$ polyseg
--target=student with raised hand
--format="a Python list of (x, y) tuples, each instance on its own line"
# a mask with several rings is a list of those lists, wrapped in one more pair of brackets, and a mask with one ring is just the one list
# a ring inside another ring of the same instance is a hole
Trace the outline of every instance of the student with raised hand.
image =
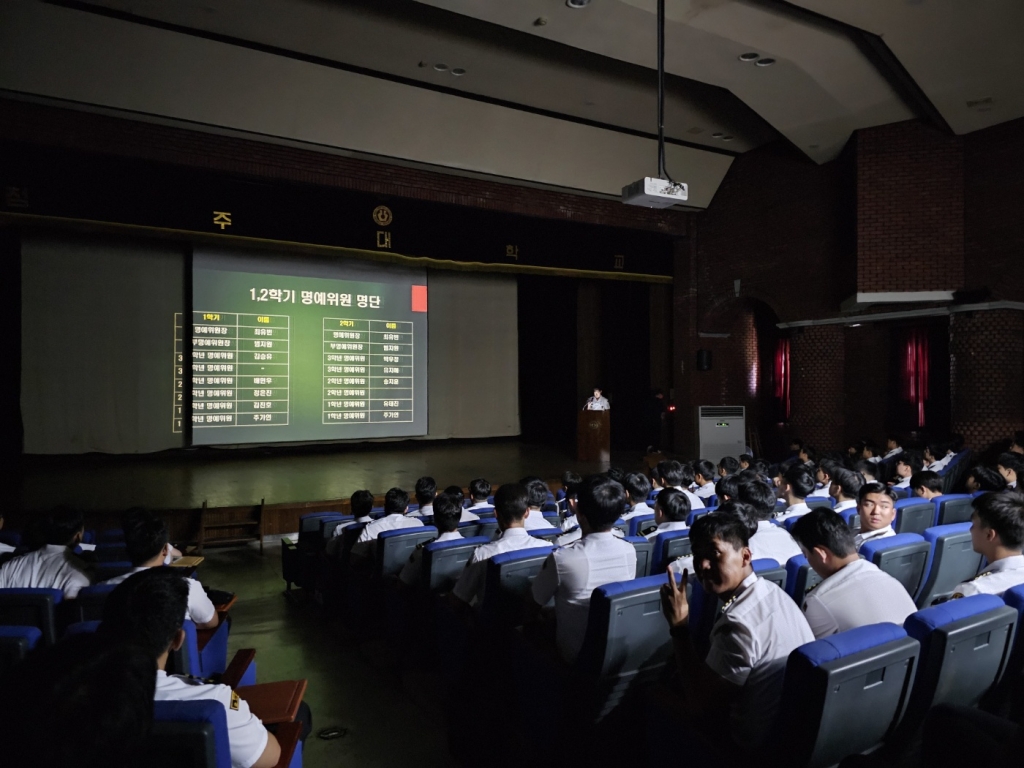
[(863, 478), (859, 473), (841, 468), (836, 468), (833, 473), (830, 493), (835, 500), (834, 512), (839, 513), (857, 506), (860, 490), (865, 484)]
[[(165, 522), (159, 515), (150, 512), (140, 515), (134, 516), (124, 529), (126, 551), (133, 567), (130, 572), (107, 580), (103, 584), (118, 585), (133, 574), (151, 568), (164, 566), (166, 556), (170, 547), (168, 530)], [(208, 629), (219, 625), (219, 616), (213, 603), (202, 586), (197, 580), (182, 576), (188, 587), (188, 605), (185, 618), (192, 620), (198, 629)]]
[(622, 520), (626, 520), (641, 515), (650, 514), (654, 511), (646, 503), (651, 490), (651, 484), (647, 477), (640, 473), (628, 473), (624, 479), (623, 487), (626, 495), (626, 502), (629, 506), (629, 511), (621, 515)]
[(799, 517), (808, 513), (810, 509), (806, 503), (807, 496), (813, 490), (814, 480), (809, 472), (801, 464), (790, 467), (784, 474), (781, 487), (782, 497), (788, 505), (782, 512), (777, 514), (776, 519), (780, 523), (795, 517)]
[[(389, 489), (385, 496), (385, 516), (366, 525), (357, 540), (356, 546), (366, 545), (375, 540), (384, 531), (404, 528), (419, 527), (423, 525), (422, 521), (406, 514), (409, 506), (409, 495), (403, 490), (396, 487)], [(363, 546), (361, 550), (365, 551), (367, 547)]]
[(598, 587), (608, 583), (633, 580), (636, 576), (636, 551), (633, 545), (613, 535), (612, 527), (621, 512), (627, 494), (620, 484), (603, 475), (593, 475), (584, 480), (577, 492), (577, 511), (582, 539), (552, 551), (532, 585), (532, 596), (538, 606), (545, 606), (553, 597), (555, 601), (556, 641), (560, 656), (569, 663), (575, 661), (586, 632), (591, 594)]
[(496, 520), (501, 533), (498, 539), (478, 547), (459, 578), (451, 594), (462, 603), (475, 605), (482, 595), (485, 581), (487, 561), (501, 553), (524, 549), (550, 546), (546, 541), (530, 536), (525, 526), (525, 520), (529, 513), (529, 495), (527, 489), (520, 484), (503, 484), (494, 496)]
[(692, 466), (696, 488), (695, 493), (703, 502), (715, 494), (715, 480), (717, 476), (716, 467), (712, 462), (705, 460), (696, 460)]
[(773, 490), (764, 482), (755, 475), (741, 474), (735, 500), (748, 505), (756, 521), (756, 530), (749, 539), (749, 546), (755, 559), (770, 558), (783, 565), (792, 557), (800, 553), (799, 547), (786, 529), (771, 522), (776, 510), (776, 499)]
[(195, 678), (181, 675), (169, 675), (165, 672), (170, 652), (179, 650), (186, 638), (182, 627), (188, 600), (188, 587), (180, 575), (169, 568), (151, 568), (132, 575), (116, 587), (105, 603), (100, 631), (103, 635), (139, 646), (156, 662), (156, 678), (155, 701), (213, 700), (223, 705), (226, 716), (231, 760), (233, 768), (272, 768), (280, 759), (280, 746), (276, 739), (250, 711), (247, 703), (226, 685), (208, 684)]
[(90, 584), (85, 565), (74, 553), (75, 546), (79, 544), (84, 534), (84, 524), (82, 512), (66, 508), (59, 508), (48, 514), (43, 527), (44, 545), (36, 550), (13, 558), (0, 567), (0, 588), (50, 588), (62, 590), (65, 599), (75, 598), (80, 590)]
[(979, 465), (970, 469), (965, 477), (965, 488), (968, 493), (987, 492), (1000, 492), (1006, 490), (1006, 480), (998, 471), (984, 466)]
[(952, 597), (956, 598), (978, 594), (990, 594), (1002, 596), (1005, 591), (1024, 582), (1024, 556), (1021, 551), (1024, 544), (1024, 496), (1017, 492), (985, 493), (972, 501), (971, 536), (973, 550), (982, 555), (987, 563), (986, 567), (972, 580), (960, 584), (954, 588)]
[(646, 535), (647, 540), (653, 540), (661, 533), (676, 530), (684, 530), (688, 527), (686, 522), (691, 510), (688, 498), (681, 492), (674, 488), (666, 488), (659, 493), (655, 502), (654, 512), (657, 528)]
[(901, 626), (907, 617), (918, 609), (900, 582), (859, 556), (854, 534), (841, 517), (829, 509), (818, 508), (803, 516), (791, 530), (810, 566), (823, 580), (806, 595), (803, 604), (803, 613), (815, 637), (819, 638), (869, 624), (891, 622)]
[[(450, 494), (446, 491), (436, 496), (433, 502), (433, 525), (437, 528), (439, 535), (431, 541), (441, 542), (464, 539), (457, 529), (462, 512), (461, 497)], [(402, 582), (408, 585), (414, 585), (419, 581), (422, 570), (423, 549), (428, 542), (420, 542), (410, 556), (409, 561), (404, 565), (399, 577)]]
[(543, 516), (542, 509), (543, 505), (548, 502), (549, 487), (540, 477), (525, 477), (518, 483), (528, 491), (529, 513), (524, 519), (524, 525), (527, 530), (547, 529), (553, 527)]
[(855, 544), (858, 551), (865, 542), (871, 541), (895, 535), (895, 530), (891, 527), (896, 515), (895, 505), (896, 497), (892, 490), (880, 483), (868, 483), (861, 487), (858, 494), (857, 507), (860, 524), (860, 528), (855, 538)]
[(469, 486), (471, 505), (464, 510), (460, 522), (479, 520), (479, 511), (489, 511), (493, 509), (493, 505), (488, 502), (492, 488), (491, 484), (484, 478), (476, 478), (471, 481)]
[(414, 489), (415, 498), (418, 505), (418, 509), (407, 513), (411, 517), (427, 517), (433, 515), (432, 504), (433, 500), (437, 493), (437, 487), (435, 479), (426, 475), (417, 480)]
[(937, 472), (929, 470), (923, 470), (913, 474), (910, 480), (909, 486), (913, 495), (922, 498), (929, 500), (933, 500), (943, 494), (943, 479), (939, 476)]
[(996, 469), (1006, 482), (1008, 489), (1016, 489), (1018, 484), (1018, 475), (1024, 472), (1024, 462), (1018, 454), (1011, 452), (1007, 452), (1000, 455), (996, 464)]
[(685, 697), (686, 711), (678, 714), (689, 723), (695, 719), (723, 753), (746, 757), (756, 755), (766, 742), (778, 713), (787, 659), (792, 650), (815, 639), (797, 604), (775, 584), (758, 577), (752, 569), (753, 556), (748, 542), (758, 527), (746, 504), (729, 503), (695, 521), (690, 532), (694, 562), (694, 577), (708, 594), (725, 603), (712, 629), (708, 654), (703, 659), (696, 649), (690, 633), (690, 613), (685, 589), (687, 573), (679, 585), (670, 570), (667, 583), (662, 589), (662, 609), (668, 620)]

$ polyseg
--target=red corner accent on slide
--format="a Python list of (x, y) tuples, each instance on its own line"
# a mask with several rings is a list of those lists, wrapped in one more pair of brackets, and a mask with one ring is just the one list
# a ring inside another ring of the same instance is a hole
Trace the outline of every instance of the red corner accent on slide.
[(413, 285), (411, 288), (411, 312), (427, 312), (427, 286), (423, 285)]

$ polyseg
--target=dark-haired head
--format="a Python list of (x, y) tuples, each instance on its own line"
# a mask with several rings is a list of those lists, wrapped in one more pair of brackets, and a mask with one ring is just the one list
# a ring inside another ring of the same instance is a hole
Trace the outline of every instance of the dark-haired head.
[(385, 495), (385, 502), (384, 506), (386, 515), (399, 514), (405, 514), (409, 506), (409, 494), (400, 488), (394, 487), (387, 491)]
[(440, 533), (446, 533), (455, 531), (461, 518), (462, 510), (462, 499), (446, 491), (436, 496), (433, 503), (433, 523)]
[(655, 502), (655, 509), (656, 515), (660, 513), (661, 517), (668, 522), (685, 522), (690, 514), (691, 506), (688, 497), (680, 491), (674, 488), (665, 488), (659, 492)]
[(605, 475), (594, 475), (584, 479), (577, 492), (577, 514), (585, 520), (590, 531), (599, 532), (610, 530), (613, 524), (621, 515), (625, 502), (625, 492), (622, 485)]
[(550, 490), (547, 484), (539, 477), (532, 476), (521, 479), (519, 482), (527, 491), (528, 495), (529, 507), (533, 509), (540, 509), (548, 500), (548, 494)]
[(788, 487), (793, 496), (798, 499), (804, 499), (815, 489), (815, 481), (808, 469), (801, 465), (794, 465), (787, 470), (784, 476), (784, 485)]
[(1005, 478), (997, 471), (986, 466), (979, 465), (970, 469), (965, 477), (965, 484), (968, 492), (973, 493), (978, 491), (997, 492), (1005, 490), (1007, 486)]
[(739, 461), (735, 457), (727, 456), (721, 459), (718, 465), (719, 471), (724, 477), (733, 474), (741, 470)]
[(469, 485), (470, 494), (474, 502), (485, 502), (491, 493), (492, 486), (485, 478), (478, 478), (471, 481)]
[(859, 495), (865, 483), (862, 475), (853, 471), (837, 468), (831, 478), (833, 488), (838, 489), (838, 493), (834, 494), (837, 498), (841, 495), (845, 499), (859, 499)]
[(754, 477), (741, 477), (734, 500), (750, 506), (757, 520), (768, 520), (773, 516), (776, 506), (776, 498), (772, 488), (755, 475)]
[(623, 486), (631, 502), (635, 504), (645, 502), (649, 495), (652, 487), (650, 482), (646, 476), (641, 473), (629, 473), (624, 479)]
[(465, 495), (463, 491), (459, 486), (452, 485), (445, 488), (444, 493), (454, 498), (459, 508), (462, 509), (465, 499)]
[[(910, 480), (910, 488), (917, 496), (924, 496), (941, 495), (943, 488), (943, 480), (937, 472), (927, 470), (923, 470), (913, 474)], [(922, 490), (928, 492), (926, 495)]]
[[(140, 567), (146, 565), (158, 565), (162, 563), (165, 548), (169, 541), (169, 537), (167, 525), (161, 517), (151, 512), (144, 512), (130, 518), (124, 528), (125, 546), (128, 557), (134, 567)], [(153, 562), (159, 557), (161, 562)]]
[(179, 647), (184, 638), (182, 627), (187, 609), (189, 586), (176, 568), (158, 567), (137, 572), (116, 586), (104, 604), (101, 632), (119, 641), (135, 644), (144, 649), (155, 661), (174, 646)]
[(496, 518), (502, 527), (506, 528), (515, 523), (522, 523), (529, 505), (529, 496), (527, 490), (523, 485), (515, 483), (508, 483), (500, 486), (494, 497), (495, 511)]
[(357, 490), (350, 496), (350, 509), (355, 518), (362, 518), (370, 515), (372, 511), (374, 502), (373, 494), (368, 490)]
[(682, 485), (683, 475), (682, 466), (679, 462), (672, 460), (665, 460), (658, 463), (656, 467), (656, 471), (658, 476), (661, 480), (663, 487), (669, 488)]
[(622, 467), (612, 466), (605, 472), (606, 476), (621, 485), (627, 473)]
[(1000, 493), (984, 493), (973, 500), (972, 540), (976, 550), (988, 555), (984, 548), (978, 549), (978, 540), (984, 541), (987, 539), (990, 546), (996, 544), (1014, 553), (1019, 553), (1024, 543), (1024, 496), (1013, 490)]
[(425, 476), (418, 479), (415, 484), (414, 491), (417, 502), (421, 507), (431, 503), (437, 492), (437, 484), (433, 477)]
[(920, 451), (912, 450), (905, 450), (898, 454), (896, 461), (896, 470), (900, 477), (909, 477), (923, 469), (924, 463), (923, 455)]
[(696, 460), (693, 464), (693, 469), (696, 480), (698, 475), (706, 482), (713, 482), (717, 473), (715, 466), (711, 461), (703, 460)]
[(727, 500), (737, 500), (740, 481), (736, 474), (730, 474), (720, 479), (716, 486), (716, 493), (721, 503)]
[(798, 519), (791, 529), (791, 534), (811, 561), (811, 555), (815, 549), (826, 549), (837, 558), (846, 558), (857, 553), (854, 534), (841, 516), (826, 507), (812, 510)]
[(748, 542), (757, 530), (757, 523), (749, 506), (741, 503), (732, 502), (722, 505), (717, 511), (705, 515), (698, 519), (690, 529), (690, 539), (693, 553), (695, 575), (705, 590), (717, 595), (724, 595), (738, 589), (743, 580), (752, 573), (752, 557)]
[(84, 519), (81, 511), (67, 507), (60, 507), (51, 511), (45, 521), (45, 543), (50, 545), (73, 546), (78, 543), (84, 530)]

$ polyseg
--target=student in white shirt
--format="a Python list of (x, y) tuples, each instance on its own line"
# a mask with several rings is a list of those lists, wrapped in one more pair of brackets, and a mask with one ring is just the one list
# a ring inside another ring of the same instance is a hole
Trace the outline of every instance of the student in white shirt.
[(858, 473), (841, 468), (836, 468), (833, 473), (830, 493), (835, 500), (834, 512), (838, 513), (857, 507), (857, 500), (861, 489), (865, 484), (862, 476)]
[(917, 451), (902, 451), (896, 461), (895, 470), (897, 480), (893, 485), (894, 488), (903, 489), (908, 489), (913, 474), (922, 470), (924, 462), (922, 454)]
[(815, 637), (820, 638), (869, 624), (889, 622), (902, 626), (906, 618), (917, 610), (914, 601), (898, 581), (858, 555), (854, 534), (841, 517), (830, 510), (819, 508), (804, 516), (792, 527), (792, 535), (798, 542), (811, 567), (823, 580), (803, 600), (803, 613)]
[(903, 449), (900, 445), (900, 439), (898, 435), (892, 434), (887, 436), (886, 443), (887, 452), (882, 456), (880, 460), (888, 460), (895, 457), (901, 453)]
[(620, 515), (626, 495), (621, 485), (605, 475), (594, 475), (584, 480), (577, 493), (577, 510), (582, 536), (580, 540), (552, 551), (532, 585), (532, 596), (538, 606), (545, 606), (553, 597), (555, 602), (556, 642), (559, 653), (566, 662), (573, 663), (582, 645), (587, 625), (591, 593), (598, 587), (608, 583), (633, 580), (636, 576), (636, 551), (632, 544), (614, 536), (611, 531), (613, 524)]
[(783, 511), (776, 513), (776, 519), (780, 522), (807, 514), (810, 510), (805, 500), (814, 487), (814, 479), (804, 466), (796, 465), (789, 468), (785, 473), (782, 480), (781, 490), (787, 505)]
[(657, 463), (653, 471), (657, 485), (663, 488), (674, 488), (683, 493), (689, 501), (691, 509), (701, 509), (705, 507), (703, 500), (692, 492), (688, 490), (687, 486), (694, 481), (692, 468), (677, 461), (671, 460), (665, 460)]
[(882, 456), (879, 455), (877, 445), (871, 441), (865, 441), (862, 445), (862, 450), (860, 458), (866, 461), (877, 464), (882, 460)]
[(406, 514), (409, 504), (409, 495), (403, 490), (396, 487), (390, 489), (385, 496), (385, 516), (366, 525), (357, 540), (356, 546), (358, 550), (357, 554), (367, 554), (369, 549), (366, 545), (376, 540), (379, 534), (387, 530), (423, 526), (422, 521)]
[(924, 458), (925, 464), (924, 469), (937, 472), (945, 468), (952, 461), (953, 454), (947, 452), (947, 446), (943, 443), (931, 443), (924, 450)]
[(815, 639), (797, 604), (775, 584), (760, 578), (753, 572), (749, 541), (757, 525), (745, 517), (742, 504), (729, 504), (697, 520), (691, 530), (694, 561), (694, 577), (712, 600), (716, 597), (725, 604), (712, 629), (708, 654), (703, 659), (696, 649), (690, 633), (690, 618), (685, 583), (678, 585), (670, 572), (668, 584), (662, 588), (662, 604), (670, 629), (688, 711), (676, 713), (684, 722), (695, 723), (694, 733), (708, 733), (714, 748), (735, 756), (756, 755), (767, 739), (778, 713), (787, 659), (794, 649)]
[(830, 496), (831, 476), (836, 466), (835, 462), (829, 459), (823, 459), (819, 463), (815, 471), (815, 479), (819, 485), (806, 497), (810, 499), (819, 498), (827, 498)]
[(1024, 471), (1024, 462), (1017, 453), (1007, 452), (1000, 455), (997, 464), (996, 469), (1006, 481), (1008, 489), (1016, 489), (1018, 482), (1018, 475)]
[[(110, 579), (102, 583), (114, 585), (120, 584), (133, 574), (150, 568), (163, 566), (169, 547), (167, 525), (159, 515), (149, 512), (134, 516), (124, 525), (125, 546), (133, 568), (131, 572)], [(185, 618), (192, 620), (198, 629), (210, 629), (219, 625), (219, 615), (214, 604), (198, 580), (182, 576), (189, 589), (187, 612)]]
[(943, 494), (943, 480), (935, 471), (925, 470), (916, 473), (911, 477), (909, 486), (913, 495), (931, 501)]
[(228, 738), (233, 768), (269, 768), (279, 762), (281, 749), (277, 740), (250, 711), (247, 703), (226, 685), (208, 684), (200, 680), (184, 676), (168, 675), (165, 670), (170, 653), (179, 649), (186, 638), (182, 627), (188, 600), (188, 588), (181, 577), (168, 568), (151, 568), (132, 575), (112, 592), (105, 603), (100, 632), (117, 640), (135, 643), (150, 653), (156, 664), (156, 700), (188, 701), (193, 700), (213, 700), (223, 705), (227, 720)]
[(743, 472), (738, 477), (739, 483), (735, 500), (750, 506), (756, 521), (756, 530), (749, 539), (749, 547), (755, 559), (770, 558), (783, 565), (792, 557), (800, 553), (799, 547), (786, 529), (770, 521), (775, 514), (776, 502), (774, 492), (759, 476), (751, 472)]
[(531, 513), (528, 506), (529, 496), (526, 488), (520, 484), (503, 484), (498, 490), (494, 497), (497, 524), (501, 534), (499, 538), (477, 548), (450, 594), (463, 604), (476, 605), (482, 596), (485, 583), (487, 561), (498, 554), (511, 551), (550, 546), (546, 541), (530, 536), (525, 526), (525, 520)]
[(724, 478), (735, 474), (739, 472), (741, 468), (738, 460), (734, 457), (730, 456), (726, 456), (721, 459), (717, 466), (719, 476)]
[(997, 471), (985, 466), (979, 465), (970, 469), (965, 476), (965, 486), (967, 493), (975, 493), (979, 491), (992, 492), (999, 492), (1007, 490), (1007, 484), (1004, 476)]
[(548, 529), (556, 526), (543, 517), (542, 508), (549, 500), (548, 496), (550, 490), (546, 482), (538, 477), (527, 477), (519, 480), (519, 485), (525, 487), (528, 493), (528, 498), (530, 514), (525, 519), (525, 526), (526, 530)]
[(1005, 591), (1024, 582), (1024, 555), (1021, 550), (1024, 545), (1024, 497), (1015, 492), (1000, 493), (985, 493), (972, 501), (971, 537), (973, 550), (982, 555), (988, 564), (974, 579), (960, 584), (954, 588), (952, 597), (956, 598), (978, 594), (990, 594), (1002, 596)]
[(696, 460), (692, 466), (696, 488), (695, 494), (705, 502), (710, 496), (715, 495), (715, 479), (717, 475), (715, 465), (709, 461), (705, 460)]
[(865, 460), (861, 460), (854, 463), (853, 471), (859, 474), (865, 483), (880, 482), (878, 474), (879, 468), (877, 463)]
[(435, 479), (426, 475), (417, 480), (414, 488), (414, 492), (418, 509), (406, 513), (411, 517), (427, 517), (433, 514), (432, 506), (432, 502), (437, 492), (437, 487)]
[(469, 486), (471, 505), (464, 510), (460, 522), (470, 521), (479, 519), (479, 513), (493, 510), (493, 505), (488, 502), (492, 488), (491, 484), (484, 478), (476, 478), (471, 481)]
[(646, 503), (651, 490), (651, 484), (648, 478), (640, 473), (629, 473), (624, 479), (623, 486), (626, 496), (626, 502), (629, 506), (629, 511), (622, 514), (621, 519), (626, 520), (641, 515), (652, 514), (653, 510)]
[(855, 539), (855, 544), (858, 551), (865, 542), (871, 541), (895, 535), (892, 524), (896, 516), (895, 504), (896, 498), (893, 491), (880, 483), (865, 484), (859, 491), (857, 505), (860, 527)]
[(353, 519), (338, 524), (334, 529), (332, 537), (325, 545), (325, 550), (328, 556), (333, 557), (337, 555), (342, 542), (342, 534), (345, 528), (359, 524), (368, 524), (374, 521), (371, 516), (374, 502), (373, 494), (368, 490), (357, 490), (350, 496), (350, 509)]
[[(441, 542), (464, 539), (457, 529), (462, 510), (460, 500), (461, 492), (458, 497), (446, 491), (434, 497), (433, 506), (433, 524), (440, 534), (433, 541)], [(412, 586), (419, 582), (422, 572), (423, 549), (428, 542), (421, 542), (415, 548), (400, 574), (399, 579), (405, 584)]]
[(567, 472), (562, 475), (562, 488), (564, 496), (560, 503), (561, 507), (561, 530), (565, 532), (573, 531), (579, 527), (576, 512), (575, 500), (578, 489), (582, 482), (582, 478), (578, 474)]
[(681, 492), (674, 488), (667, 488), (660, 492), (655, 502), (654, 512), (655, 516), (654, 521), (658, 526), (654, 530), (646, 534), (647, 540), (654, 540), (660, 534), (668, 531), (679, 530), (686, 530), (687, 526), (686, 522), (691, 510), (688, 498)]
[(744, 471), (750, 469), (752, 463), (754, 459), (752, 455), (748, 453), (742, 453), (737, 458), (739, 465), (739, 470)]
[(73, 550), (80, 542), (84, 533), (84, 521), (80, 511), (63, 508), (55, 510), (49, 514), (44, 524), (45, 544), (39, 549), (11, 559), (0, 568), (0, 588), (52, 588), (61, 590), (66, 600), (74, 598), (83, 587), (89, 586), (90, 580), (86, 572), (86, 565), (74, 555)]

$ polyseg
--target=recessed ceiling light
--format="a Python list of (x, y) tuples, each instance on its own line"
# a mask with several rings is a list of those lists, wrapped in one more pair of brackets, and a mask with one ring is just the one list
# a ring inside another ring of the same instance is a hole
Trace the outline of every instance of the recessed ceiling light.
[(459, 67), (451, 69), (451, 74), (458, 77), (466, 74), (466, 69)]
[(743, 62), (750, 62), (755, 61), (759, 58), (759, 54), (755, 52), (747, 52), (738, 56), (738, 59)]
[(570, 8), (576, 9), (580, 9), (586, 7), (590, 2), (590, 0), (566, 0), (566, 5)]
[(712, 138), (721, 138), (724, 136), (723, 132), (713, 132), (711, 135)]
[(772, 58), (762, 58), (756, 61), (756, 66), (761, 67), (765, 67), (773, 65), (777, 61)]
[(443, 72), (448, 70), (448, 65), (441, 63), (436, 63), (433, 68), (439, 72)]
[(547, 17), (539, 17), (533, 21), (533, 26), (543, 26), (547, 25), (548, 21)]
[(730, 141), (734, 139), (735, 138), (731, 135), (726, 135), (722, 137), (722, 141)]

